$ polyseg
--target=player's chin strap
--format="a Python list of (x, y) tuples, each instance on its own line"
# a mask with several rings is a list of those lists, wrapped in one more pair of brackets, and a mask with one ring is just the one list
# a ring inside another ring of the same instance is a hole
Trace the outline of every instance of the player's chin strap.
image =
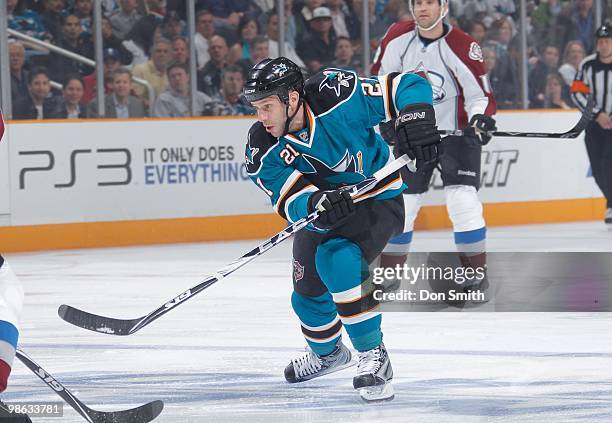
[(290, 117), (289, 114), (289, 99), (287, 99), (285, 111), (286, 111), (286, 121), (284, 129), (282, 136), (287, 135), (289, 132), (289, 126), (291, 122), (295, 117), (304, 101), (300, 92), (298, 92), (298, 103), (295, 111)]
[[(430, 31), (448, 15), (449, 9), (448, 5), (448, 1), (444, 1), (440, 0), (441, 7), (441, 11), (440, 15), (433, 24), (426, 28), (421, 27), (417, 22), (416, 16), (414, 12), (413, 1), (415, 0), (411, 0), (409, 2), (411, 14), (414, 20), (416, 27), (421, 31)], [(445, 9), (446, 4), (446, 11)]]

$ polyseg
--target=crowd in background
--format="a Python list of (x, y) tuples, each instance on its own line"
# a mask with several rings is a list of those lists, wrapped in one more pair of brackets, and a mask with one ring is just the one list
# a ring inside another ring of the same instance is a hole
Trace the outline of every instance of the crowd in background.
[[(240, 94), (250, 68), (262, 58), (279, 56), (278, 17), (274, 0), (196, 0), (196, 35), (190, 40), (187, 33), (186, 0), (102, 0), (103, 9), (102, 26), (106, 117), (121, 118), (152, 116), (161, 117), (250, 115), (255, 111), (242, 101)], [(529, 108), (572, 108), (568, 90), (580, 62), (594, 50), (595, 17), (592, 0), (527, 0)], [(9, 45), (13, 115), (15, 119), (99, 117), (96, 99), (96, 76), (93, 68), (34, 45), (11, 39)], [(363, 0), (285, 0), (285, 55), (302, 67), (307, 75), (329, 66), (350, 69), (363, 74), (361, 31)], [(520, 108), (520, 46), (518, 34), (518, 0), (450, 0), (449, 22), (467, 32), (481, 44), (490, 82), (500, 109)], [(8, 27), (93, 60), (93, 0), (7, 0)], [(369, 30), (371, 52), (375, 51), (379, 41), (391, 23), (411, 18), (406, 0), (369, 0)], [(189, 51), (191, 41), (195, 47), (197, 64), (195, 110), (191, 111)], [(155, 91), (152, 105), (144, 86), (134, 81), (133, 77), (146, 80)], [(604, 2), (603, 18), (612, 18), (612, 1)], [(52, 88), (51, 81), (62, 84), (62, 90)]]

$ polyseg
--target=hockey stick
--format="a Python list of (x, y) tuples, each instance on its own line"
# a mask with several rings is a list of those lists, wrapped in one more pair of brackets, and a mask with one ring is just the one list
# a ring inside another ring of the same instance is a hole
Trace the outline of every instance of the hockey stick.
[(33, 372), (61, 397), (65, 401), (87, 421), (91, 423), (147, 423), (153, 420), (161, 413), (164, 405), (162, 401), (157, 400), (132, 409), (112, 412), (97, 411), (90, 408), (85, 405), (52, 376), (41, 367), (22, 351), (17, 348), (16, 355), (20, 361)]
[[(145, 327), (171, 310), (225, 277), (229, 275), (283, 241), (318, 218), (320, 212), (316, 211), (292, 224), (238, 259), (220, 269), (215, 273), (205, 278), (192, 288), (188, 289), (146, 315), (135, 319), (118, 319), (97, 315), (66, 305), (61, 305), (58, 310), (59, 317), (67, 322), (85, 329), (101, 333), (124, 336), (129, 335)], [(379, 170), (371, 177), (355, 185), (350, 189), (350, 193), (357, 203), (357, 196), (368, 191), (382, 180), (405, 166), (414, 169), (414, 162), (409, 159), (407, 155), (403, 155)]]
[[(587, 104), (583, 111), (580, 119), (574, 127), (568, 131), (563, 133), (548, 133), (526, 132), (517, 132), (513, 131), (511, 132), (497, 131), (492, 133), (492, 136), (499, 137), (513, 137), (536, 138), (547, 138), (552, 139), (556, 138), (567, 139), (572, 139), (578, 137), (581, 132), (587, 127), (588, 123), (592, 120), (593, 114), (594, 100), (592, 96), (589, 96), (587, 100)], [(463, 130), (440, 130), (441, 135), (456, 136), (460, 136), (464, 135)]]

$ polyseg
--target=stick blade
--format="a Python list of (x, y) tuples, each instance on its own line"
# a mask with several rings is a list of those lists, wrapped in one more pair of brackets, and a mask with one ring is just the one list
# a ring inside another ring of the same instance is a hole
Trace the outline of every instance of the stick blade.
[(141, 319), (118, 319), (97, 315), (63, 304), (58, 309), (58, 314), (60, 318), (69, 323), (79, 327), (99, 333), (123, 336), (130, 335), (132, 330)]
[(157, 400), (132, 409), (113, 412), (107, 412), (90, 410), (90, 416), (95, 423), (148, 423), (155, 419), (162, 412), (164, 405), (162, 401)]

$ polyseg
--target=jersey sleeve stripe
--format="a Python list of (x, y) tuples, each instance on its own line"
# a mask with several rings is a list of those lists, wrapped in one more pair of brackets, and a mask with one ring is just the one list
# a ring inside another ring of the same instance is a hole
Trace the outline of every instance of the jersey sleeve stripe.
[(391, 72), (387, 77), (386, 89), (388, 106), (387, 106), (392, 119), (396, 118), (398, 114), (398, 111), (394, 100), (398, 85), (401, 80), (400, 73), (396, 72)]
[(285, 213), (286, 207), (286, 201), (294, 194), (300, 191), (311, 184), (303, 177), (302, 173), (296, 170), (289, 176), (279, 193), (279, 197), (274, 207), (275, 212), (276, 212), (284, 218), (289, 219)]

